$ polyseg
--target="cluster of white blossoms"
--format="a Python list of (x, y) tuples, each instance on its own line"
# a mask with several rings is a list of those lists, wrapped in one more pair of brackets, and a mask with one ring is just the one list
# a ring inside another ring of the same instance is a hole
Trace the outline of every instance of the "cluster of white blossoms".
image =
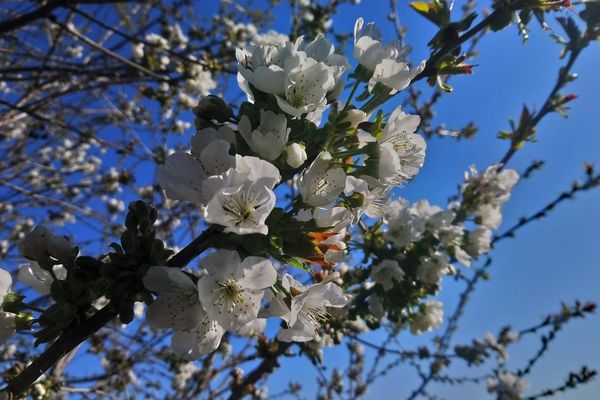
[[(215, 349), (226, 331), (251, 335), (261, 334), (267, 317), (280, 317), (285, 324), (277, 335), (278, 340), (303, 342), (314, 339), (334, 308), (342, 308), (348, 304), (348, 297), (339, 285), (343, 283), (330, 268), (346, 259), (348, 235), (361, 217), (380, 218), (390, 190), (415, 176), (424, 163), (426, 143), (416, 132), (420, 118), (396, 108), (385, 122), (379, 115), (372, 130), (360, 123), (369, 125), (370, 115), (354, 107), (332, 107), (327, 124), (319, 128), (324, 112), (335, 104), (344, 87), (343, 75), (351, 65), (322, 34), (309, 42), (300, 37), (294, 41), (259, 41), (237, 50), (238, 81), (248, 98), (237, 117), (226, 111), (227, 104), (206, 97), (195, 110), (199, 119), (190, 152), (173, 152), (158, 169), (158, 181), (170, 199), (192, 202), (200, 209), (206, 223), (230, 234), (244, 235), (276, 235), (267, 221), (278, 203), (278, 195), (287, 186), (297, 193), (293, 209), (285, 214), (300, 227), (308, 227), (306, 233), (296, 232), (312, 243), (314, 254), (287, 254), (329, 268), (324, 277), (307, 285), (288, 274), (280, 276), (267, 257), (243, 256), (235, 250), (220, 249), (202, 259), (199, 276), (161, 266), (152, 267), (144, 280), (146, 288), (158, 296), (148, 310), (148, 323), (159, 329), (173, 328), (173, 350), (190, 360)], [(376, 36), (371, 41), (381, 39), (375, 27), (356, 30), (356, 44), (365, 48), (377, 76), (371, 78), (400, 90), (398, 70), (389, 76), (385, 66), (391, 62), (409, 68), (401, 58), (407, 51), (393, 46), (378, 52), (364, 44), (371, 33)], [(401, 267), (389, 272), (380, 264), (378, 279), (402, 279)], [(420, 69), (414, 69), (409, 77), (404, 77), (405, 87)], [(356, 57), (360, 65), (368, 57), (361, 53)], [(283, 242), (283, 249), (294, 247)]]
[(521, 400), (523, 391), (529, 388), (529, 383), (523, 379), (509, 372), (500, 372), (494, 377), (489, 377), (487, 384), (487, 391), (496, 395), (497, 400)]
[[(432, 205), (426, 200), (420, 200), (411, 205), (406, 200), (399, 198), (387, 203), (382, 209), (384, 228), (382, 238), (387, 245), (381, 252), (381, 256), (370, 269), (371, 282), (364, 282), (365, 287), (375, 289), (369, 296), (369, 311), (380, 320), (397, 310), (392, 298), (412, 287), (425, 287), (430, 294), (438, 293), (443, 275), (456, 274), (455, 261), (465, 267), (470, 267), (473, 261), (490, 250), (494, 229), (498, 227), (501, 219), (501, 206), (510, 196), (511, 191), (518, 180), (518, 174), (513, 170), (499, 171), (499, 165), (492, 165), (481, 175), (472, 167), (462, 188), (462, 200), (450, 203), (447, 209)], [(442, 322), (442, 304), (438, 302), (427, 302), (412, 310), (408, 309), (400, 317), (394, 316), (399, 323), (409, 322), (413, 334), (419, 334), (437, 326)], [(475, 224), (467, 221), (470, 215)]]
[(381, 33), (374, 23), (368, 23), (365, 27), (363, 18), (359, 18), (355, 23), (354, 32), (354, 55), (362, 67), (364, 67), (364, 79), (368, 81), (368, 87), (371, 92), (378, 83), (387, 88), (389, 93), (393, 94), (406, 88), (415, 77), (422, 72), (425, 67), (425, 61), (421, 62), (416, 68), (410, 68), (408, 61), (404, 58), (410, 50), (410, 48), (402, 46), (399, 40), (386, 44), (382, 44), (382, 37)]
[(504, 203), (509, 199), (512, 189), (518, 181), (519, 176), (516, 171), (508, 169), (502, 169), (501, 165), (497, 164), (489, 167), (481, 174), (473, 167), (471, 167), (470, 173), (465, 173), (465, 183), (462, 189), (463, 196), (467, 198), (476, 198), (476, 201), (471, 206), (481, 225), (493, 229), (498, 228), (502, 221), (502, 213), (501, 208)]
[[(422, 200), (411, 205), (404, 199), (389, 200), (393, 188), (401, 186), (418, 174), (425, 161), (426, 142), (417, 132), (421, 117), (404, 113), (398, 106), (386, 118), (382, 110), (374, 115), (368, 106), (406, 87), (424, 69), (424, 63), (413, 69), (405, 58), (409, 50), (398, 43), (382, 44), (379, 29), (358, 19), (355, 26), (354, 51), (357, 66), (349, 78), (355, 81), (349, 98), (342, 103), (337, 100), (346, 85), (345, 75), (351, 64), (322, 34), (310, 42), (301, 37), (292, 42), (280, 36), (259, 40), (250, 32), (234, 40), (250, 44), (236, 52), (239, 85), (248, 97), (235, 116), (233, 109), (217, 96), (207, 96), (195, 107), (196, 127), (189, 152), (175, 151), (158, 168), (157, 179), (167, 198), (195, 204), (205, 224), (219, 239), (207, 246), (215, 248), (200, 261), (199, 271), (168, 267), (167, 256), (143, 267), (143, 284), (148, 304), (146, 319), (152, 328), (173, 330), (172, 349), (178, 355), (190, 361), (217, 349), (226, 332), (249, 337), (263, 336), (268, 318), (279, 320), (278, 341), (310, 342), (306, 348), (318, 354), (320, 347), (339, 341), (344, 331), (362, 332), (385, 317), (401, 325), (408, 324), (413, 335), (432, 330), (443, 322), (443, 303), (432, 300), (421, 303), (424, 297), (438, 293), (442, 276), (453, 273), (455, 260), (466, 267), (491, 248), (492, 230), (499, 225), (499, 213), (518, 177), (516, 172), (493, 166), (480, 175), (473, 169), (462, 189), (463, 203), (443, 209)], [(37, 227), (20, 243), (20, 253), (31, 261), (19, 270), (19, 280), (43, 294), (50, 293), (54, 280), (70, 281), (68, 263), (75, 266), (78, 249), (43, 227)], [(133, 49), (133, 57), (141, 62), (146, 57), (167, 57), (170, 47), (185, 48), (187, 39), (177, 26), (165, 36), (151, 35)], [(367, 267), (347, 268), (353, 260), (348, 255), (350, 246), (361, 246), (370, 259)], [(196, 95), (204, 95), (215, 85), (189, 81), (185, 87)], [(115, 171), (104, 178), (107, 191), (116, 191), (121, 176)], [(108, 275), (113, 274), (104, 261), (83, 259)], [(190, 71), (191, 80), (207, 81), (199, 64)], [(129, 232), (122, 239), (123, 247), (138, 249)], [(475, 227), (465, 226), (464, 213), (476, 215)], [(107, 200), (107, 205), (119, 213), (125, 205)], [(287, 265), (305, 269), (295, 275), (286, 270)], [(12, 281), (2, 276), (5, 296)], [(404, 296), (417, 302), (399, 304), (396, 300)], [(364, 86), (363, 96), (352, 97), (360, 85)], [(354, 102), (368, 99), (361, 110)], [(314, 273), (310, 264), (324, 268)], [(185, 369), (182, 380), (194, 371)], [(354, 239), (362, 231), (362, 243)], [(5, 321), (14, 317), (5, 312)]]

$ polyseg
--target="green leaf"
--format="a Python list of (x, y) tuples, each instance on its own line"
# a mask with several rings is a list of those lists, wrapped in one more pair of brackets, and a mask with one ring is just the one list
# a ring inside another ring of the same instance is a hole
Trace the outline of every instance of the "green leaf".
[(450, 22), (450, 11), (448, 7), (446, 2), (442, 0), (434, 0), (429, 2), (419, 1), (408, 3), (411, 7), (420, 14), (438, 26), (447, 26)]
[(311, 274), (313, 273), (313, 270), (306, 264), (295, 258), (292, 258), (288, 260), (287, 263), (292, 266), (303, 270)]

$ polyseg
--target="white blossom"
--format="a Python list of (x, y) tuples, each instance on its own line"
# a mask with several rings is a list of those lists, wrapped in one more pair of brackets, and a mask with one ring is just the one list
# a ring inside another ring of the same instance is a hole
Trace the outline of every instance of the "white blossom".
[(416, 115), (408, 115), (402, 112), (401, 107), (397, 107), (390, 116), (379, 141), (379, 150), (380, 154), (379, 169), (379, 179), (383, 184), (390, 185), (399, 185), (405, 180), (410, 179), (416, 175), (424, 163), (425, 156), (426, 144), (423, 138), (415, 132), (420, 122), (420, 117)]
[(497, 400), (521, 400), (523, 391), (529, 387), (529, 383), (528, 382), (509, 372), (501, 372), (494, 378), (492, 377), (488, 378), (487, 389), (489, 393), (495, 393), (497, 396)]
[(480, 255), (488, 252), (491, 248), (492, 232), (491, 230), (485, 227), (477, 227), (476, 229), (468, 233), (467, 238), (467, 243), (465, 247), (466, 252), (472, 257), (475, 258), (479, 257)]
[(344, 56), (334, 53), (334, 46), (330, 41), (320, 35), (311, 42), (305, 45), (303, 37), (299, 37), (294, 43), (289, 43), (273, 45), (256, 45), (235, 51), (238, 62), (238, 81), (242, 89), (247, 93), (249, 98), (253, 100), (253, 94), (250, 85), (262, 92), (274, 94), (278, 104), (281, 110), (297, 118), (307, 114), (308, 119), (317, 123), (328, 102), (336, 98), (344, 87), (340, 77), (348, 68), (348, 61)]
[(415, 77), (422, 72), (425, 67), (425, 61), (422, 62), (415, 68), (410, 69), (408, 61), (404, 58), (410, 51), (410, 47), (403, 47), (400, 41), (398, 40), (385, 45), (381, 42), (382, 38), (381, 33), (374, 23), (368, 23), (365, 27), (363, 18), (359, 18), (355, 23), (354, 32), (354, 56), (358, 61), (370, 74), (368, 83), (369, 91), (373, 90), (378, 82), (390, 89), (390, 95), (406, 88)]
[(410, 323), (410, 330), (412, 334), (416, 335), (433, 330), (443, 323), (443, 306), (441, 302), (437, 301), (429, 301), (424, 304), (423, 313), (416, 316)]
[(270, 261), (264, 258), (251, 256), (241, 261), (237, 252), (228, 250), (219, 250), (205, 257), (200, 265), (208, 272), (200, 278), (198, 285), (201, 301), (210, 318), (216, 321), (227, 330), (236, 330), (257, 317), (265, 290), (275, 284), (277, 274)]
[(331, 156), (328, 152), (324, 151), (317, 156), (310, 166), (303, 171), (298, 180), (298, 188), (305, 203), (317, 207), (329, 205), (344, 189), (345, 185), (346, 175), (342, 168), (332, 165), (331, 160)]
[(264, 235), (268, 233), (268, 228), (265, 222), (275, 205), (275, 194), (266, 186), (249, 182), (237, 187), (225, 188), (212, 197), (206, 208), (206, 222), (221, 225), (225, 227), (225, 232), (232, 232), (238, 234), (246, 234), (259, 233)]
[[(49, 294), (50, 292), (51, 286), (54, 280), (51, 273), (41, 268), (37, 262), (32, 261), (21, 265), (17, 276), (20, 281), (32, 287), (37, 292), (41, 294)], [(56, 265), (52, 267), (54, 273), (59, 280), (65, 280), (68, 271), (61, 265)]]
[[(0, 311), (0, 343), (4, 343), (13, 336), (16, 330), (15, 321), (16, 315), (10, 312)], [(1, 268), (0, 269), (0, 307), (2, 304), (6, 296), (9, 292), (12, 285), (12, 278), (9, 272)]]
[[(225, 225), (235, 231), (235, 221), (245, 222), (247, 216), (256, 219), (258, 226), (260, 218), (250, 210), (262, 205), (260, 216), (266, 210), (271, 211), (270, 203), (264, 205), (264, 200), (272, 197), (271, 191), (280, 178), (278, 169), (268, 162), (251, 156), (229, 155), (228, 151), (231, 145), (228, 141), (212, 136), (204, 147), (200, 147), (203, 139), (198, 138), (193, 144), (192, 154), (180, 152), (170, 155), (163, 166), (159, 166), (158, 177), (159, 183), (167, 191), (167, 196), (173, 199), (190, 201), (202, 207), (206, 217), (206, 208), (210, 201), (218, 194), (221, 198), (220, 202), (212, 202), (212, 207), (220, 207), (224, 201), (223, 197), (233, 197), (232, 201), (243, 201), (240, 205), (241, 209), (234, 209), (232, 215), (212, 215), (221, 222), (227, 221)], [(214, 135), (220, 135), (220, 131), (213, 131)], [(242, 214), (236, 216), (237, 211)]]
[(388, 204), (384, 212), (384, 219), (387, 223), (387, 230), (383, 236), (397, 248), (403, 247), (419, 239), (425, 230), (425, 221), (417, 215), (409, 208), (406, 200), (402, 199), (396, 199)]
[(453, 267), (448, 262), (446, 253), (436, 252), (430, 255), (421, 257), (419, 265), (416, 274), (417, 278), (422, 282), (430, 284), (434, 284), (439, 282), (442, 276), (446, 275), (450, 275), (455, 272)]
[(53, 259), (61, 261), (74, 259), (78, 252), (77, 247), (73, 246), (69, 240), (63, 236), (57, 236), (49, 229), (43, 226), (38, 225), (21, 240), (18, 245), (21, 255), (31, 260), (43, 263), (54, 264)]
[(286, 321), (288, 328), (282, 328), (277, 335), (278, 340), (288, 342), (292, 341), (299, 342), (306, 342), (314, 339), (323, 322), (327, 319), (328, 313), (328, 307), (340, 308), (345, 306), (348, 301), (341, 288), (330, 281), (325, 281), (306, 287), (302, 287), (296, 280), (294, 288), (297, 294), (292, 297), (290, 311), (280, 317)]
[(290, 167), (294, 168), (298, 168), (303, 165), (307, 158), (307, 153), (306, 155), (305, 147), (298, 143), (290, 143), (285, 150), (286, 158), (286, 162)]
[(145, 288), (156, 293), (157, 297), (147, 310), (146, 315), (147, 322), (152, 326), (159, 329), (166, 329), (170, 328), (180, 331), (192, 330), (199, 325), (205, 314), (199, 298), (197, 286), (191, 278), (179, 269), (162, 266), (153, 266), (148, 271), (143, 280)]
[(246, 115), (242, 117), (239, 124), (239, 129), (240, 133), (252, 150), (262, 158), (271, 161), (276, 159), (283, 152), (288, 140), (290, 130), (287, 126), (287, 118), (281, 114), (276, 114), (268, 110), (261, 110), (260, 125), (253, 131), (249, 119)]
[(175, 268), (159, 266), (153, 266), (148, 271), (143, 280), (145, 287), (149, 290), (157, 293), (157, 297), (147, 310), (146, 317), (147, 322), (152, 326), (159, 329), (165, 329), (172, 328), (174, 331), (171, 342), (173, 352), (183, 358), (190, 360), (196, 359), (202, 355), (215, 350), (218, 346), (225, 331), (216, 321), (210, 318), (201, 303), (197, 286), (191, 278), (183, 272)]
[(382, 187), (381, 186), (371, 187), (367, 181), (351, 176), (347, 176), (346, 181), (346, 185), (343, 192), (353, 200), (350, 205), (355, 213), (355, 218), (357, 219), (364, 213), (367, 217), (374, 218), (381, 218), (384, 214), (384, 208), (386, 205), (389, 192), (388, 188)]
[(462, 188), (463, 197), (467, 200), (475, 203), (468, 205), (474, 209), (474, 213), (479, 217), (481, 225), (491, 229), (495, 229), (499, 227), (502, 221), (501, 207), (509, 198), (513, 188), (519, 180), (519, 175), (515, 170), (507, 169), (501, 169), (499, 163), (488, 167), (481, 175), (474, 166), (470, 166), (470, 171), (465, 173), (465, 183)]
[(399, 265), (397, 261), (386, 259), (378, 263), (373, 266), (371, 272), (371, 277), (374, 282), (381, 284), (386, 291), (392, 289), (394, 286), (394, 280), (398, 283), (402, 282), (404, 279), (405, 273)]

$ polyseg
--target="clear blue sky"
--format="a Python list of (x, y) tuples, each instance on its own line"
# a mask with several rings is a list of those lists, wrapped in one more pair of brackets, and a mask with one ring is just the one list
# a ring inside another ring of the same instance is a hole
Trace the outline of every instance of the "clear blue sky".
[[(510, 324), (518, 329), (537, 323), (543, 315), (560, 310), (560, 301), (587, 300), (600, 302), (600, 190), (578, 196), (577, 201), (564, 203), (547, 218), (523, 229), (515, 240), (502, 241), (493, 253), (492, 280), (482, 284), (473, 296), (456, 339), (461, 344)], [(523, 104), (540, 107), (554, 83), (558, 67), (564, 62), (558, 59), (560, 48), (547, 34), (531, 23), (532, 30), (529, 41), (523, 46), (514, 27), (486, 36), (478, 48), (480, 55), (475, 62), (478, 66), (472, 75), (453, 79), (454, 92), (439, 103), (435, 122), (458, 128), (473, 120), (481, 129), (474, 140), (457, 142), (451, 139), (430, 140), (425, 165), (417, 178), (398, 193), (412, 201), (424, 198), (444, 206), (449, 195), (454, 194), (464, 172), (471, 163), (483, 168), (498, 161), (506, 150), (508, 143), (496, 139), (497, 131), (508, 128), (508, 117), (518, 118)], [(586, 160), (600, 166), (600, 75), (598, 71), (600, 56), (598, 45), (591, 45), (574, 67), (580, 78), (566, 90), (579, 95), (567, 120), (553, 113), (538, 126), (539, 143), (529, 143), (508, 165), (522, 172), (534, 159), (547, 161), (545, 167), (518, 186), (505, 208), (504, 229), (522, 216), (535, 212), (568, 187), (573, 179), (582, 176), (582, 165)], [(560, 385), (569, 372), (583, 365), (600, 368), (600, 348), (596, 345), (600, 332), (600, 318), (595, 316), (567, 326), (529, 379), (532, 384), (531, 395), (548, 386)], [(387, 1), (364, 1), (358, 6), (343, 6), (334, 20), (335, 30), (351, 32), (356, 17), (362, 16), (366, 21), (377, 21), (386, 38), (394, 38), (393, 28), (386, 18), (389, 9)], [(416, 62), (428, 57), (427, 41), (434, 35), (434, 26), (411, 10), (406, 2), (400, 1), (399, 17), (409, 28), (406, 42), (415, 48), (410, 59)], [(404, 398), (415, 386), (416, 376), (407, 369), (397, 369), (372, 387), (367, 398)], [(270, 381), (270, 393), (277, 393), (289, 377), (314, 388), (317, 374), (307, 361), (286, 362)], [(436, 386), (431, 392), (445, 398), (470, 400), (486, 398), (485, 387), (480, 386)], [(537, 338), (514, 347), (508, 366), (518, 370), (537, 349)], [(578, 390), (556, 398), (562, 399), (592, 399), (600, 390), (600, 379)], [(448, 314), (453, 310), (459, 288), (448, 278), (440, 294)], [(326, 366), (342, 365), (348, 361), (342, 348), (326, 351)], [(430, 341), (432, 334), (416, 339), (406, 332), (400, 338), (406, 348)], [(460, 361), (448, 371), (450, 375), (480, 376), (480, 372), (463, 368)], [(290, 24), (289, 16), (282, 10), (274, 27), (285, 32)], [(380, 336), (376, 333), (369, 336), (374, 342)]]

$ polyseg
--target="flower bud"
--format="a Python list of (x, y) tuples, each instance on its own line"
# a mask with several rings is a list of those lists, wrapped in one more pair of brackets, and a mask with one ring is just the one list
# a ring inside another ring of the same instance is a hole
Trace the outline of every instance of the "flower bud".
[(307, 158), (307, 155), (305, 149), (301, 144), (296, 143), (292, 143), (286, 147), (286, 160), (287, 164), (293, 168), (297, 168), (303, 165)]
[(197, 118), (201, 120), (208, 121), (214, 120), (223, 123), (234, 117), (232, 109), (220, 98), (218, 96), (210, 95), (201, 99), (196, 107), (194, 107), (193, 111)]
[(38, 261), (43, 268), (47, 268), (53, 264), (51, 258), (62, 261), (69, 261), (75, 258), (78, 252), (77, 247), (73, 246), (66, 237), (56, 235), (50, 230), (43, 226), (36, 226), (32, 231), (28, 233), (18, 246), (21, 254), (28, 259)]
[(347, 111), (347, 115), (344, 119), (343, 121), (345, 122), (349, 122), (352, 128), (356, 128), (360, 123), (365, 121), (366, 119), (367, 121), (367, 114), (363, 111), (359, 109), (352, 109)]

